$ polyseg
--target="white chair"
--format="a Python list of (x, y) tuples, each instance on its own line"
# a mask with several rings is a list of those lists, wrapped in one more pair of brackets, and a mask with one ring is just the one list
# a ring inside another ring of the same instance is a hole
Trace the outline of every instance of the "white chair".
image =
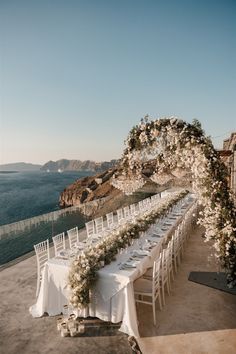
[(69, 241), (69, 245), (70, 249), (71, 249), (82, 240), (79, 239), (78, 227), (74, 227), (76, 228), (73, 228), (67, 231), (67, 233)]
[(50, 259), (49, 246), (49, 241), (47, 238), (47, 240), (42, 242), (35, 245), (34, 246), (35, 251), (36, 255), (37, 263), (37, 282), (36, 297), (37, 297), (39, 292), (41, 280), (42, 280), (42, 271), (46, 262)]
[(114, 222), (114, 217), (113, 212), (109, 212), (111, 213), (106, 214), (107, 226), (107, 228), (111, 229), (114, 228), (115, 223)]
[(150, 198), (146, 198), (145, 201), (145, 209), (147, 210), (151, 209), (152, 205), (151, 204), (151, 199)]
[(162, 295), (163, 305), (165, 305), (165, 286), (166, 288), (169, 296), (170, 294), (170, 290), (169, 275), (169, 271), (168, 267), (169, 263), (169, 257), (171, 257), (170, 250), (170, 248), (165, 248), (167, 249), (163, 249), (162, 253), (161, 272), (161, 283)]
[(181, 235), (178, 227), (173, 236), (173, 260), (175, 271), (177, 274), (177, 269), (181, 259), (180, 260), (182, 249), (182, 244), (180, 239)]
[(151, 206), (153, 207), (157, 204), (156, 195), (152, 195), (154, 196), (151, 196)]
[(90, 221), (86, 223), (85, 222), (86, 227), (87, 235), (88, 238), (93, 236), (94, 234), (95, 236), (95, 227), (94, 220)]
[(139, 212), (142, 213), (143, 213), (144, 209), (144, 205), (143, 200), (138, 202)]
[(117, 209), (117, 219), (119, 224), (123, 223), (125, 220), (123, 212), (123, 211), (122, 207), (121, 209)]
[(65, 233), (63, 233), (65, 232), (61, 233), (53, 237), (52, 238), (54, 247), (55, 255), (56, 256), (58, 255), (60, 251), (65, 250), (66, 246), (65, 245)]
[(174, 248), (174, 243), (172, 239), (168, 242), (167, 250), (168, 248), (168, 260), (167, 258), (168, 266), (168, 270), (169, 284), (171, 290), (171, 277), (173, 281), (174, 279), (174, 271), (173, 264)]
[(123, 208), (123, 210), (124, 218), (128, 220), (130, 217), (130, 210), (129, 206), (127, 206)]
[(103, 236), (105, 230), (104, 227), (103, 221), (103, 217), (98, 217), (100, 218), (97, 218), (94, 220), (95, 224), (95, 233), (99, 235)]
[[(153, 317), (154, 325), (156, 325), (156, 299), (158, 298), (160, 308), (162, 311), (161, 290), (160, 284), (161, 274), (161, 257), (159, 257), (154, 263), (153, 267), (153, 271), (152, 280), (145, 279), (141, 278), (137, 279), (134, 283), (134, 293), (137, 298), (134, 299), (138, 303), (142, 303), (150, 305), (153, 307)], [(151, 298), (148, 302), (148, 299), (144, 300), (144, 297)]]
[(136, 209), (136, 204), (131, 204), (130, 207), (130, 214), (133, 216), (137, 216), (138, 215), (138, 211)]

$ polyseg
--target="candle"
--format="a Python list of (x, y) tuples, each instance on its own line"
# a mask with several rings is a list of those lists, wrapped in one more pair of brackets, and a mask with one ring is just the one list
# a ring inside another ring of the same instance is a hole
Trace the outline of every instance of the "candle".
[(76, 328), (75, 327), (70, 329), (70, 333), (71, 337), (72, 337), (76, 336), (77, 332)]
[(68, 321), (68, 325), (67, 323), (69, 331), (71, 329), (76, 329), (76, 327), (75, 320), (72, 318), (73, 319), (69, 318)]
[(80, 323), (78, 327), (78, 332), (80, 333), (84, 333), (85, 331), (85, 325)]
[(74, 314), (70, 314), (69, 318), (71, 319), (75, 319), (76, 317), (76, 315)]

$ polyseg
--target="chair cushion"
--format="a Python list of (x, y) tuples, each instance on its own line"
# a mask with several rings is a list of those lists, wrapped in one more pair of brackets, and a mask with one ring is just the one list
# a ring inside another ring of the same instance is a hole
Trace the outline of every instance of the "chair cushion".
[(151, 281), (147, 279), (139, 278), (134, 283), (134, 292), (145, 293), (152, 293), (152, 281)]
[(148, 276), (148, 277), (152, 277), (153, 273), (153, 268), (149, 268), (143, 275), (143, 277)]

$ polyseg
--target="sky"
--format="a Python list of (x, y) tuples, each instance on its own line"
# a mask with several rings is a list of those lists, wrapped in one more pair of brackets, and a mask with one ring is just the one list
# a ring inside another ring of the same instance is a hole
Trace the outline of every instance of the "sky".
[(154, 0), (86, 0), (82, 1), (63, 0), (0, 0), (0, 164), (23, 161), (42, 164), (50, 160), (57, 160), (61, 158), (102, 161), (120, 157), (129, 131), (135, 125), (148, 113), (152, 119), (174, 115), (189, 122), (196, 118), (200, 121), (207, 135), (211, 136), (216, 147), (221, 147), (222, 143), (236, 127), (236, 0)]

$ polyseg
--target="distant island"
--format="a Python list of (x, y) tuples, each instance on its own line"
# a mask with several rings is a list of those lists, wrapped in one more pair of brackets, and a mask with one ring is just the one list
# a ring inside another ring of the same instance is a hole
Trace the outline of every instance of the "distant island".
[(0, 172), (10, 173), (17, 172), (34, 171), (39, 171), (42, 166), (38, 164), (34, 164), (22, 162), (16, 162), (18, 163), (14, 163), (4, 164), (0, 165)]
[(73, 171), (79, 171), (77, 172), (85, 171), (89, 171), (97, 173), (101, 172), (114, 167), (117, 163), (119, 161), (114, 159), (110, 161), (97, 162), (90, 160), (84, 160), (86, 161), (77, 160), (61, 159), (56, 161), (49, 161), (43, 165), (21, 162), (5, 164), (0, 165), (0, 173), (8, 173), (34, 171), (56, 172)]
[(43, 165), (41, 168), (42, 171), (52, 172), (59, 171), (57, 172), (70, 171), (84, 171), (101, 172), (113, 167), (117, 164), (118, 160), (113, 159), (115, 160), (101, 162), (97, 162), (90, 160), (80, 161), (82, 160), (75, 160), (61, 159), (57, 161), (50, 161)]
[(6, 174), (17, 173), (20, 171), (2, 171), (0, 170), (1, 175), (2, 174)]

